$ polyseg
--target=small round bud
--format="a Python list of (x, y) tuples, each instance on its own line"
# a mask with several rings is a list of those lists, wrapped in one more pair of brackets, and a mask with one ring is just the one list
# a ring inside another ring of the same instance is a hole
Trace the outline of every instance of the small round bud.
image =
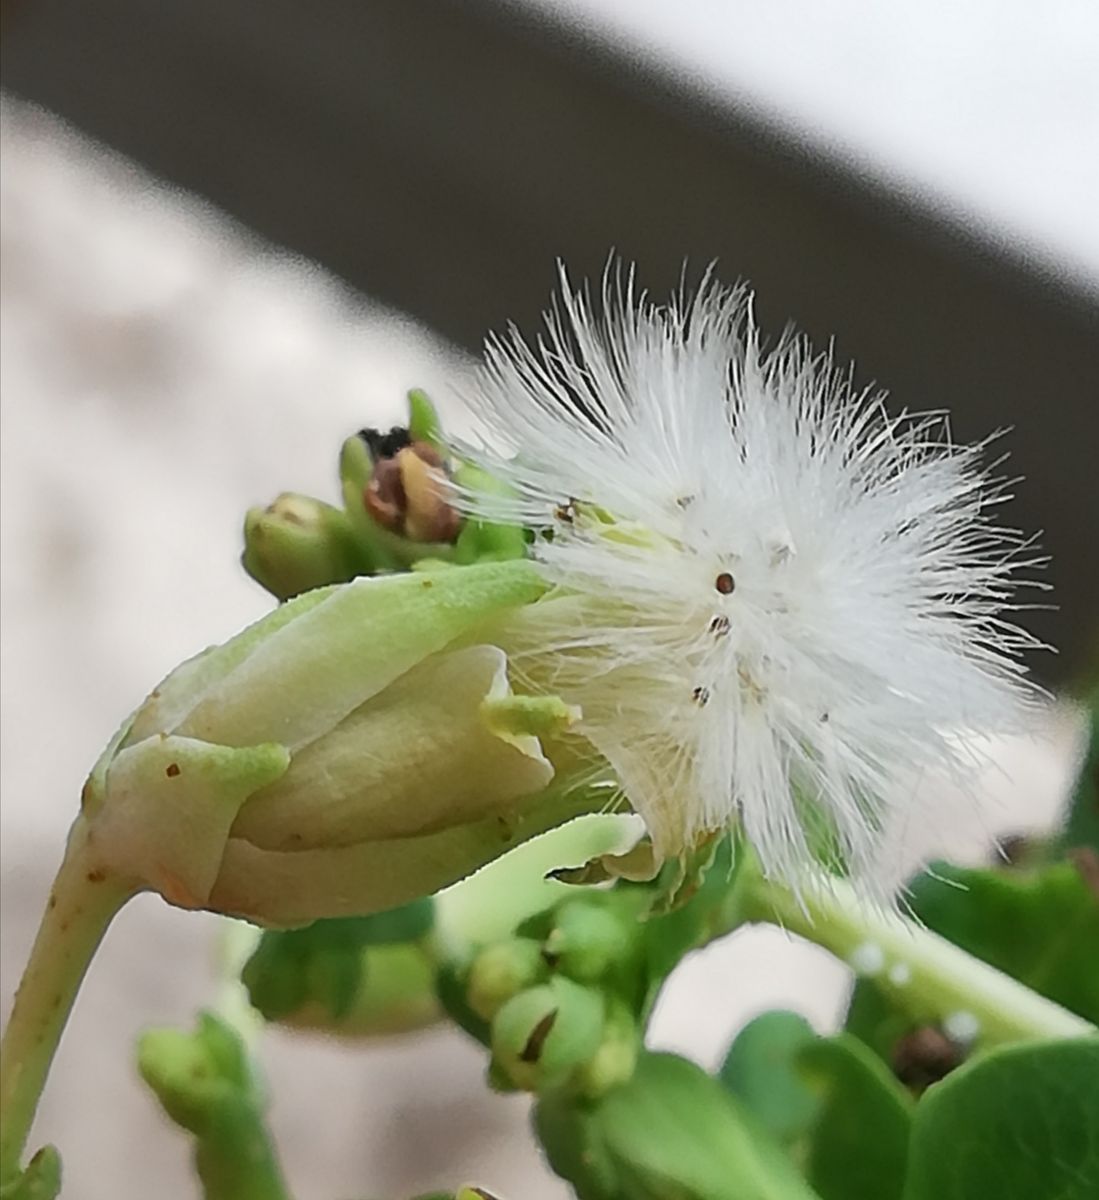
[(471, 1009), (484, 1020), (491, 1020), (503, 1005), (518, 993), (545, 979), (549, 972), (539, 943), (531, 939), (515, 938), (496, 943), (481, 950), (474, 959), (470, 968), (467, 985), (467, 1001)]
[(604, 999), (600, 993), (558, 975), (547, 983), (518, 993), (497, 1012), (492, 1027), (493, 1063), (502, 1074), (522, 1090), (537, 1091), (566, 1084), (577, 1068), (596, 1053), (603, 1035), (604, 1017)]
[(248, 574), (279, 600), (286, 600), (315, 588), (350, 580), (359, 575), (371, 573), (373, 563), (357, 542), (347, 515), (334, 507), (304, 495), (284, 493), (265, 509), (252, 508), (245, 517), (242, 563)]
[(611, 1000), (608, 1004), (608, 1011), (601, 1043), (592, 1058), (580, 1067), (576, 1079), (582, 1092), (589, 1097), (597, 1097), (626, 1082), (632, 1077), (641, 1047), (641, 1033), (632, 1012), (621, 1001)]
[(579, 982), (592, 982), (599, 978), (624, 955), (631, 942), (630, 930), (620, 915), (600, 899), (584, 898), (565, 902), (557, 909), (554, 924), (544, 943), (545, 955), (561, 973)]

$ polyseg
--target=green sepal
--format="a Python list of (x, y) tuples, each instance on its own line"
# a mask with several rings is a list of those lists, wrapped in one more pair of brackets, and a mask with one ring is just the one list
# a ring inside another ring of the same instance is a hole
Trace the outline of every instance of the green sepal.
[(426, 392), (421, 389), (412, 389), (407, 394), (408, 418), (408, 429), (411, 440), (427, 442), (442, 452), (446, 450), (440, 422), (436, 408)]
[[(467, 516), (454, 546), (454, 560), (463, 565), (481, 561), (504, 561), (526, 557), (529, 540), (528, 533), (522, 526)], [(469, 463), (462, 463), (454, 470), (454, 480), (459, 487), (484, 496), (507, 496), (509, 491), (505, 484), (481, 468)]]
[(290, 765), (290, 754), (284, 746), (272, 743), (235, 748), (185, 737), (165, 735), (146, 739), (119, 752), (109, 768), (106, 784), (110, 798), (96, 817), (95, 834), (105, 860), (124, 878), (136, 878), (160, 892), (170, 902), (184, 908), (205, 907), (219, 871), (222, 853), (239, 810), (251, 795), (281, 777)]

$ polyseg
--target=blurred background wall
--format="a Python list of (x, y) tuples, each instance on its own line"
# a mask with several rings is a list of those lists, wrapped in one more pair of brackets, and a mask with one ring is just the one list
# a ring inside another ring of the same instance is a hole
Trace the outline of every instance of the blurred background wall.
[[(1023, 4), (967, 6), (965, 18), (929, 2), (922, 21), (839, 0), (830, 23), (809, 4), (704, 3), (543, 2), (206, 0), (11, 0), (3, 6), (2, 327), (3, 531), (2, 987), (6, 1012), (86, 769), (131, 704), (176, 662), (262, 613), (267, 601), (238, 569), (240, 515), (286, 487), (334, 497), (336, 449), (349, 430), (398, 419), (404, 389), (424, 385), (460, 423), (451, 390), (486, 331), (512, 320), (533, 331), (562, 257), (575, 277), (599, 276), (611, 248), (638, 264), (641, 281), (659, 296), (717, 259), (720, 276), (752, 280), (764, 329), (777, 334), (790, 319), (893, 392), (896, 407), (951, 409), (961, 439), (1010, 425), (1011, 470), (1027, 477), (1010, 520), (1043, 536), (1057, 608), (1032, 614), (1032, 626), (1063, 652), (1040, 665), (1054, 684), (1074, 675), (1095, 632), (1099, 562), (1093, 462), (1099, 433), (1099, 236), (1087, 197), (1098, 182), (1099, 95), (1085, 68), (1099, 50), (1099, 24), (1068, 0), (1036, 19)], [(563, 1197), (530, 1145), (523, 1099), (486, 1093), (479, 1051), (445, 1031), (367, 1050), (272, 1034), (265, 1047), (277, 1129), (299, 1200), (338, 1194), (397, 1197), (471, 1178), (529, 1200)], [(142, 1026), (186, 1022), (213, 995), (212, 921), (137, 902), (110, 935), (64, 1044), (37, 1135), (63, 1144), (73, 1198), (192, 1195), (183, 1145), (135, 1082), (128, 1049)], [(655, 1041), (713, 1063), (739, 1022), (768, 1004), (797, 1004), (822, 1027), (839, 1011), (845, 973), (805, 946), (750, 932), (690, 960), (673, 982), (652, 1031)], [(897, 851), (899, 872), (936, 847), (980, 857), (994, 832), (1039, 827), (1053, 819), (1079, 740), (1071, 710), (1053, 706), (1032, 740), (1002, 745), (981, 817), (964, 826), (941, 780), (926, 784), (931, 816)]]

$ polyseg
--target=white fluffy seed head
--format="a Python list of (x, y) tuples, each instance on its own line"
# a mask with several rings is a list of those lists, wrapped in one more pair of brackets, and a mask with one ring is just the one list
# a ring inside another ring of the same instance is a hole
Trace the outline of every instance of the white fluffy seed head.
[(661, 855), (680, 855), (710, 833), (740, 824), (768, 872), (800, 886), (820, 853), (871, 881), (880, 832), (903, 779), (943, 766), (962, 778), (978, 764), (964, 732), (1016, 728), (1028, 694), (1017, 654), (1033, 640), (1001, 619), (1028, 543), (989, 519), (1005, 490), (982, 471), (980, 449), (954, 446), (944, 416), (889, 415), (879, 394), (857, 392), (831, 362), (792, 336), (765, 350), (753, 323), (750, 294), (706, 280), (696, 295), (659, 306), (634, 291), (632, 275), (607, 274), (600, 315), (564, 281), (562, 299), (533, 348), (515, 333), (492, 343), (469, 402), (482, 430), (482, 443), (462, 450), (511, 486), (510, 498), (462, 497), (468, 512), (524, 522), (536, 531), (532, 552), (559, 589), (526, 613), (511, 651), (520, 671), (583, 709), (582, 732), (614, 771)]

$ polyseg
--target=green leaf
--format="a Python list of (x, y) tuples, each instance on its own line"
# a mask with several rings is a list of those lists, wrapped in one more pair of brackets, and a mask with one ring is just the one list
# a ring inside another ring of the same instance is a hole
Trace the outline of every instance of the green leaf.
[(777, 1010), (760, 1015), (747, 1024), (736, 1037), (719, 1072), (720, 1080), (749, 1107), (768, 1132), (785, 1145), (804, 1135), (818, 1116), (821, 1102), (797, 1069), (797, 1056), (805, 1048), (819, 1039), (804, 1018), (793, 1012)]
[(308, 1002), (317, 1003), (335, 1021), (339, 1021), (353, 1009), (364, 982), (368, 947), (415, 942), (430, 932), (434, 921), (434, 903), (429, 897), (376, 914), (360, 917), (325, 919), (298, 930), (265, 932), (241, 974), (253, 1005), (272, 1022), (294, 1014)]
[(1010, 1046), (972, 1061), (929, 1090), (917, 1107), (911, 1144), (910, 1169), (904, 1200), (1094, 1200), (1099, 1194), (1099, 1038)]
[(753, 1115), (777, 1141), (786, 1146), (795, 1162), (803, 1163), (809, 1181), (824, 1200), (899, 1200), (903, 1186), (912, 1101), (873, 1052), (850, 1033), (831, 1038), (818, 1038), (805, 1020), (793, 1012), (775, 1011), (761, 1015), (744, 1028), (733, 1043), (718, 1078), (751, 1109)]
[(797, 1061), (820, 1100), (819, 1113), (813, 1129), (807, 1174), (810, 1182), (824, 1200), (900, 1200), (904, 1183), (913, 1102), (882, 1062), (870, 1049), (849, 1033), (807, 1044), (797, 1055)]
[(640, 1057), (632, 1080), (605, 1095), (593, 1109), (594, 1136), (602, 1151), (613, 1164), (621, 1200), (814, 1200), (814, 1195), (781, 1148), (754, 1119), (751, 1113), (715, 1079), (695, 1064), (675, 1055), (646, 1053)]

